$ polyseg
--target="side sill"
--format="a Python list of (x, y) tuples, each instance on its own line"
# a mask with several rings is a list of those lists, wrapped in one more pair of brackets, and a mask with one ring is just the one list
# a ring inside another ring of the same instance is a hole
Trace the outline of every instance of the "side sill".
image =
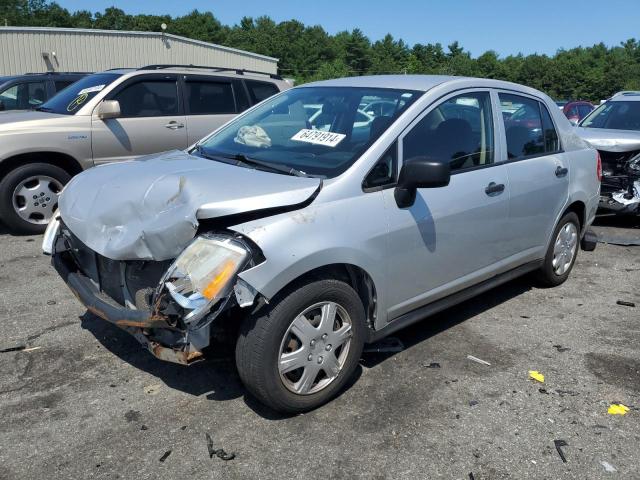
[(366, 343), (373, 343), (393, 333), (439, 312), (465, 301), (502, 284), (510, 281), (532, 271), (539, 269), (543, 265), (543, 260), (537, 260), (525, 264), (491, 278), (441, 299), (418, 308), (410, 312), (408, 312), (393, 320), (386, 326), (378, 330), (370, 330)]

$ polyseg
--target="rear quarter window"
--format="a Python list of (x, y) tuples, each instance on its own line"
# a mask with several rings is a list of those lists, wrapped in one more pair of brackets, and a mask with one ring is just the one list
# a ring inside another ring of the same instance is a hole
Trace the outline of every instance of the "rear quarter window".
[(253, 104), (258, 103), (280, 92), (278, 87), (272, 83), (266, 82), (247, 80), (246, 85)]

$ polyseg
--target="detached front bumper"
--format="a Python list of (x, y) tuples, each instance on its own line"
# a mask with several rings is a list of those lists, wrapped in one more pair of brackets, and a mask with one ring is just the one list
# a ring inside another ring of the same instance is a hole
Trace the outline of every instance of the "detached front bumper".
[(131, 334), (151, 353), (157, 358), (174, 363), (189, 365), (203, 359), (202, 351), (194, 348), (188, 343), (177, 347), (164, 345), (152, 339), (154, 332), (158, 330), (171, 331), (177, 338), (187, 335), (168, 323), (166, 318), (159, 313), (144, 309), (132, 309), (124, 307), (100, 290), (91, 279), (78, 270), (69, 257), (63, 254), (53, 254), (52, 261), (54, 267), (74, 294), (89, 311), (100, 318), (114, 324)]

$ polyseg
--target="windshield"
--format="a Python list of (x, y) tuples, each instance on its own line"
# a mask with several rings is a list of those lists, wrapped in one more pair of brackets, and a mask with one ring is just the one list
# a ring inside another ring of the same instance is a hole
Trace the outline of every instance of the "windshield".
[[(376, 89), (345, 87), (302, 87), (287, 91), (264, 102), (246, 115), (231, 122), (219, 132), (198, 145), (203, 155), (234, 158), (242, 156), (295, 169), (308, 175), (330, 178), (341, 174), (361, 155), (422, 92), (387, 89)], [(374, 103), (384, 102), (385, 108), (366, 108)]]
[(608, 101), (598, 107), (580, 123), (580, 127), (624, 130), (631, 130), (640, 131), (640, 101)]
[(90, 100), (108, 85), (121, 76), (121, 74), (111, 73), (100, 73), (89, 75), (70, 85), (41, 106), (37, 110), (59, 114), (72, 115), (76, 113), (86, 102)]

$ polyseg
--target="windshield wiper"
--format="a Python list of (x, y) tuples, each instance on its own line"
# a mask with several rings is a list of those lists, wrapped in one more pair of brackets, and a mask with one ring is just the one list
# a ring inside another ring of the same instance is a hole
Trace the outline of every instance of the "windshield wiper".
[(240, 153), (236, 153), (233, 157), (228, 157), (234, 159), (241, 163), (257, 166), (261, 167), (266, 168), (275, 172), (284, 173), (290, 175), (302, 177), (307, 177), (308, 175), (304, 172), (291, 167), (275, 163), (268, 162), (250, 157)]
[[(309, 175), (304, 172), (291, 167), (274, 163), (264, 161), (253, 158), (240, 153), (232, 155), (224, 154), (211, 154), (205, 151), (202, 145), (196, 145), (196, 152), (202, 157), (213, 160), (222, 161), (236, 165), (244, 164), (267, 169), (279, 173), (302, 177), (309, 177)], [(229, 162), (230, 159), (233, 162)]]
[(35, 108), (36, 111), (51, 112), (53, 111), (53, 109), (48, 107), (41, 107), (43, 106)]

